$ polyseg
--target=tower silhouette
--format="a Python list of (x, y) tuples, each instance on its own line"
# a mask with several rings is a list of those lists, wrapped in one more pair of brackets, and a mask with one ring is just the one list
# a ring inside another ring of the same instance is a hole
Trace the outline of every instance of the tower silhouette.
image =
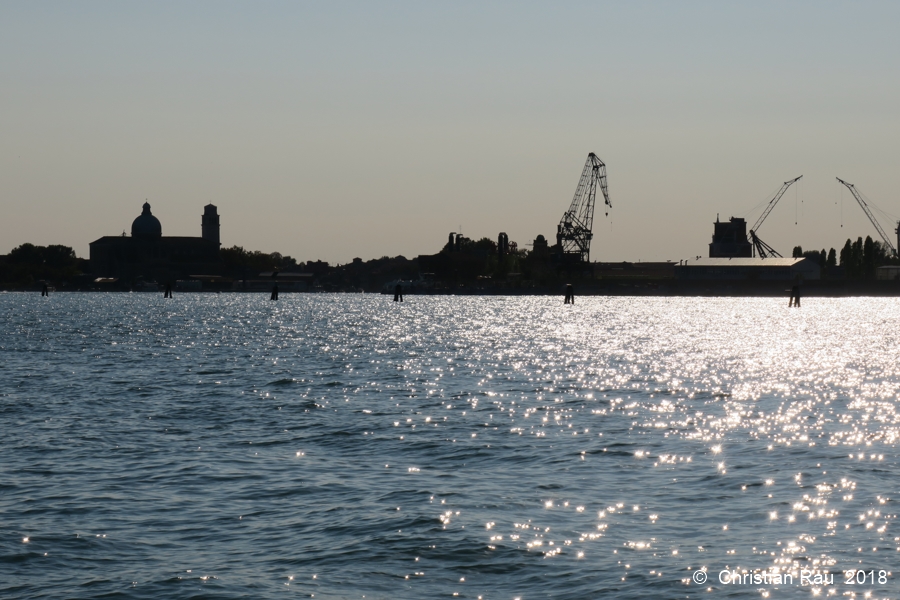
[(202, 216), (202, 238), (215, 243), (217, 247), (221, 246), (220, 239), (220, 229), (219, 218), (216, 205), (209, 204), (204, 207), (204, 212)]

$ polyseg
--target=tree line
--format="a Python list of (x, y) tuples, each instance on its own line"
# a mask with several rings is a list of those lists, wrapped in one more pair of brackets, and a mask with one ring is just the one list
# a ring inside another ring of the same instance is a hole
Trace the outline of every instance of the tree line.
[(898, 257), (894, 256), (888, 246), (867, 236), (864, 241), (860, 236), (855, 242), (848, 238), (839, 254), (832, 247), (827, 253), (824, 249), (820, 251), (803, 251), (801, 246), (794, 247), (792, 257), (797, 258), (808, 258), (815, 261), (824, 269), (833, 268), (839, 265), (843, 270), (843, 278), (855, 280), (872, 280), (876, 278), (876, 269), (881, 266), (900, 264)]
[(32, 285), (39, 281), (52, 281), (56, 282), (69, 281), (88, 271), (88, 261), (77, 257), (73, 248), (61, 245), (38, 246), (30, 243), (25, 243), (11, 250), (8, 255), (0, 256), (0, 283), (9, 286), (25, 286)]

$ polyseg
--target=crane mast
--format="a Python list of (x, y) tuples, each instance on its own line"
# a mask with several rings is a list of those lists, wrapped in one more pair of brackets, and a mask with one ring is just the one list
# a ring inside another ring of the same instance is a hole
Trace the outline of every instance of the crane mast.
[[(836, 178), (839, 182), (848, 188), (853, 196), (861, 207), (870, 221), (876, 229), (884, 242), (890, 249), (893, 256), (897, 256), (897, 249), (889, 239), (864, 200), (853, 184), (847, 182), (839, 178)], [(900, 224), (898, 224), (898, 229), (900, 229)]]
[(766, 208), (750, 230), (749, 235), (755, 251), (761, 258), (767, 258), (771, 256), (781, 257), (781, 255), (770, 246), (757, 237), (756, 233), (762, 224), (789, 187), (802, 177), (802, 175), (795, 179), (785, 182), (767, 206)]
[(557, 244), (564, 260), (579, 262), (589, 262), (590, 243), (592, 239), (592, 227), (597, 187), (600, 187), (606, 206), (611, 207), (607, 186), (606, 165), (593, 153), (589, 153), (571, 205), (564, 214), (558, 226), (557, 235)]

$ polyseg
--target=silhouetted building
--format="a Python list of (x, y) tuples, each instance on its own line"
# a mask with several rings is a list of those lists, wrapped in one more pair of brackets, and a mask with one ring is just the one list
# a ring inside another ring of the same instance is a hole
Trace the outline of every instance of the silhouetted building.
[(258, 292), (271, 291), (275, 283), (278, 287), (280, 292), (305, 292), (310, 290), (313, 284), (314, 274), (309, 272), (261, 272), (251, 278), (234, 280), (231, 287), (235, 291), (247, 291)]
[(676, 278), (681, 279), (713, 281), (720, 280), (794, 281), (798, 280), (807, 281), (820, 279), (821, 269), (817, 262), (806, 258), (702, 258), (695, 260), (687, 260), (682, 264), (674, 266)]
[(598, 279), (635, 278), (640, 279), (672, 279), (675, 275), (675, 267), (678, 263), (668, 262), (621, 262), (617, 263), (601, 262), (592, 263), (594, 277)]
[(888, 266), (883, 266), (876, 268), (876, 280), (900, 280), (900, 266), (890, 265)]
[(752, 244), (747, 240), (746, 221), (742, 218), (731, 217), (728, 222), (720, 222), (717, 216), (717, 220), (714, 224), (714, 232), (709, 248), (709, 258), (752, 257)]
[(540, 256), (544, 256), (549, 254), (549, 246), (548, 242), (545, 237), (541, 233), (534, 239), (533, 246), (533, 253)]
[(222, 264), (219, 255), (219, 218), (216, 207), (210, 204), (205, 207), (202, 219), (202, 237), (162, 236), (162, 224), (151, 212), (150, 203), (145, 203), (141, 214), (132, 223), (131, 236), (104, 236), (90, 244), (90, 265), (94, 276), (109, 278), (119, 278), (129, 282), (141, 279), (163, 282), (185, 278), (193, 274), (215, 275), (222, 271)]
[(219, 216), (215, 205), (209, 204), (204, 207), (204, 213), (202, 216), (202, 238), (211, 242), (215, 243), (217, 247), (221, 247), (220, 238), (220, 231)]
[(142, 213), (132, 222), (132, 237), (138, 239), (152, 241), (156, 241), (161, 239), (162, 232), (161, 223), (151, 212), (149, 203), (144, 202)]

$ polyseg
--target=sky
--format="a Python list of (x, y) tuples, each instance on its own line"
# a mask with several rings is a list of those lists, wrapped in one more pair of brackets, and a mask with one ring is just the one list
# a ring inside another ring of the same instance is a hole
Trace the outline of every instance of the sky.
[[(4, 0), (0, 5), (0, 254), (23, 243), (68, 245), (87, 258), (91, 240), (128, 231), (146, 199), (163, 225), (163, 235), (199, 235), (203, 205), (219, 206), (222, 244), (328, 262), (437, 253), (451, 231), (495, 239), (501, 230), (526, 249), (538, 233), (553, 239), (556, 225), (570, 204), (589, 151), (606, 162), (612, 209), (595, 213), (593, 261), (657, 261), (706, 256), (716, 216), (755, 219), (783, 182), (802, 174), (758, 231), (762, 239), (788, 257), (793, 247), (839, 249), (847, 238), (878, 234), (836, 176), (851, 182), (888, 215), (900, 216), (900, 2), (754, 1), (750, 2), (340, 2), (53, 2)], [(885, 217), (881, 224), (893, 238), (895, 224)]]

